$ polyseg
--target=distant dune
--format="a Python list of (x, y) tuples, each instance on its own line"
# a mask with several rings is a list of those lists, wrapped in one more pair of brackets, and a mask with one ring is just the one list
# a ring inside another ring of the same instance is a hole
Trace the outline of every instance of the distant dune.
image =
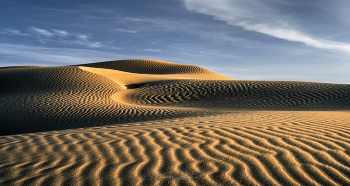
[(22, 66), (0, 67), (0, 185), (350, 185), (350, 85), (303, 82), (259, 81), (249, 81), (235, 80), (196, 66), (178, 64), (155, 60), (138, 60), (134, 59), (57, 67)]

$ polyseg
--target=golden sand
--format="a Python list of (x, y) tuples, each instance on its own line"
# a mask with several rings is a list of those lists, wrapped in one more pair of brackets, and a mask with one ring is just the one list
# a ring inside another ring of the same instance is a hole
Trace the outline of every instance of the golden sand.
[(122, 60), (73, 66), (53, 67), (12, 67), (0, 68), (0, 185), (255, 185), (350, 185), (350, 85), (300, 82), (256, 81), (237, 81), (196, 66), (184, 65), (154, 60)]

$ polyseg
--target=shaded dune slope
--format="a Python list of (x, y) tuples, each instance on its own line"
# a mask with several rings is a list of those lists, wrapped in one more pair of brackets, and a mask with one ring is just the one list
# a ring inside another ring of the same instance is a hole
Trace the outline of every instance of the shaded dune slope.
[(152, 82), (132, 91), (125, 93), (124, 97), (124, 101), (134, 104), (157, 106), (170, 106), (187, 107), (210, 108), (248, 109), (273, 110), (350, 110), (350, 85), (321, 83), (299, 82), (251, 81), (236, 81), (198, 80), (172, 80), (164, 81)]
[(7, 67), (0, 67), (0, 70), (5, 69), (13, 69), (28, 68), (36, 68), (45, 67), (43, 66), (9, 66)]
[(106, 127), (78, 130), (71, 130), (7, 136), (0, 137), (0, 185), (133, 185), (254, 185), (350, 185), (350, 137), (349, 128), (350, 115), (346, 113), (336, 113), (324, 112), (320, 113), (300, 112), (247, 112), (217, 116), (174, 119), (168, 120), (170, 126), (165, 126), (163, 121), (152, 122), (154, 126), (144, 122), (135, 123), (129, 127)]

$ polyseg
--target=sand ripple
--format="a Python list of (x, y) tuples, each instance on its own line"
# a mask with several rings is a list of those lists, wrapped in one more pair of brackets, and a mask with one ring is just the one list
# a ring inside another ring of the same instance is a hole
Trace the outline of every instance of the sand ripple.
[[(265, 117), (289, 118), (293, 123), (287, 125), (277, 122), (247, 126), (230, 123), (223, 124), (229, 119), (235, 119), (241, 117), (235, 113), (228, 114), (224, 116), (211, 116), (211, 125), (204, 125), (197, 122), (201, 120), (208, 121), (203, 118), (182, 119), (180, 123), (176, 120), (170, 120), (172, 127), (163, 127), (159, 124), (143, 127), (146, 123), (128, 128), (109, 128), (105, 127), (81, 130), (77, 129), (73, 130), (6, 136), (0, 137), (0, 185), (150, 185), (346, 185), (350, 184), (350, 143), (348, 129), (349, 124), (342, 129), (338, 128), (328, 130), (330, 125), (342, 125), (341, 120), (331, 117), (323, 119), (320, 113), (315, 122), (308, 122), (304, 117), (312, 117), (312, 114), (304, 115), (285, 113), (263, 113), (255, 112), (252, 116), (256, 122), (266, 123)], [(347, 112), (339, 114), (340, 118), (350, 118)], [(333, 122), (326, 122), (330, 118), (334, 118)], [(314, 131), (314, 126), (321, 126)]]
[(320, 83), (298, 82), (286, 82), (264, 81), (229, 81), (207, 80), (170, 80), (166, 81), (160, 81), (148, 83), (139, 88), (128, 92), (124, 96), (127, 103), (155, 106), (168, 106), (187, 107), (210, 108), (252, 109), (267, 110), (350, 110), (350, 85)]

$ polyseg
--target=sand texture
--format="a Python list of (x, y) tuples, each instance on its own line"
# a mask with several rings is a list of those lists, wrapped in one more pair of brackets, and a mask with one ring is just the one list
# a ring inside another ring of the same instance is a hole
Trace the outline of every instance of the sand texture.
[(57, 67), (21, 66), (0, 68), (0, 185), (172, 185), (350, 185), (350, 85), (304, 82), (248, 81), (235, 80), (196, 66), (178, 64), (154, 60), (121, 60), (107, 62)]

